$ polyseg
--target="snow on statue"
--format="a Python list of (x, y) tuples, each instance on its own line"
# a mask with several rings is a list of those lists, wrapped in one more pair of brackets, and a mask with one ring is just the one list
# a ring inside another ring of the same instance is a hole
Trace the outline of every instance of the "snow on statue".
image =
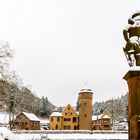
[(123, 48), (125, 54), (127, 58), (128, 62), (130, 66), (140, 66), (140, 11), (136, 11), (136, 12), (132, 14), (128, 20), (128, 24), (127, 27), (125, 27), (123, 31), (124, 39), (126, 40), (126, 44), (125, 48)]

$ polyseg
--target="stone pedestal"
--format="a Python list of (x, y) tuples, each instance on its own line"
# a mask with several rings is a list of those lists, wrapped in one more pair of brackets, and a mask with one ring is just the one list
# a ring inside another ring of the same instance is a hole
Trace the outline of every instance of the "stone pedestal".
[(129, 70), (123, 78), (124, 79), (127, 81), (129, 91), (128, 98), (128, 111), (129, 127), (129, 139), (137, 140), (140, 139), (140, 69), (131, 68), (131, 70)]

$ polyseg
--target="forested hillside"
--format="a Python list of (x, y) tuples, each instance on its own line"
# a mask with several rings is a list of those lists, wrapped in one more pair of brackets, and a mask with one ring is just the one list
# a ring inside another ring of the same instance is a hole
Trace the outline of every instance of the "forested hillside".
[(16, 114), (20, 112), (21, 111), (25, 111), (34, 113), (39, 116), (46, 117), (48, 117), (52, 111), (54, 107), (54, 105), (50, 102), (48, 101), (47, 97), (42, 97), (41, 99), (32, 93), (31, 90), (25, 87), (21, 87), (20, 89), (15, 85), (11, 85), (5, 81), (1, 80), (0, 81), (0, 105), (1, 111), (10, 111), (11, 108), (13, 108), (13, 112)]
[(115, 98), (110, 99), (106, 101), (100, 102), (95, 102), (94, 107), (93, 105), (94, 115), (97, 115), (104, 111), (106, 111), (110, 113), (112, 115), (113, 121), (121, 121), (127, 117), (127, 113), (128, 99), (128, 94), (124, 94), (126, 95), (123, 95), (119, 98), (115, 99)]
[(13, 57), (13, 52), (9, 46), (9, 43), (4, 44), (0, 43), (0, 111), (6, 111), (11, 112), (16, 114), (20, 112), (21, 111), (25, 111), (30, 112), (43, 117), (48, 117), (52, 111), (54, 107), (54, 105), (50, 102), (48, 101), (47, 97), (42, 97), (41, 99), (34, 94), (33, 93), (30, 89), (23, 85), (23, 83), (20, 77), (20, 76), (17, 75), (15, 71), (12, 71), (9, 69), (10, 61)]

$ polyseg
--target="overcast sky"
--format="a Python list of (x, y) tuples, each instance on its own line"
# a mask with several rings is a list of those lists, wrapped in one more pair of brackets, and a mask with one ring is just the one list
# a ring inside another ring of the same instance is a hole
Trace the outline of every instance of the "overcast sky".
[(125, 44), (122, 33), (123, 28), (127, 25), (127, 21), (130, 15), (137, 10), (140, 10), (140, 0), (62, 0), (0, 0), (0, 41), (8, 41), (15, 53), (15, 56), (11, 66), (11, 70), (15, 70), (22, 79), (24, 85), (31, 86), (32, 91), (36, 93), (37, 97), (46, 96), (54, 105), (66, 105), (69, 103), (75, 106), (78, 96), (78, 94), (82, 87), (87, 83), (89, 87), (93, 90), (93, 104), (96, 101), (102, 101), (116, 97), (119, 97), (127, 92), (127, 85), (126, 81), (122, 79), (129, 67), (122, 49)]

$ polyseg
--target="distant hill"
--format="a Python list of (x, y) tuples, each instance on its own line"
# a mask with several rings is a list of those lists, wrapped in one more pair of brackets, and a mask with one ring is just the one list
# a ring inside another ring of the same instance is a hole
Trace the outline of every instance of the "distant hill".
[(22, 87), (18, 88), (16, 85), (12, 85), (7, 82), (3, 80), (0, 80), (0, 113), (1, 111), (5, 111), (9, 112), (11, 108), (13, 108), (13, 112), (16, 114), (22, 111), (22, 110), (25, 111), (29, 112), (34, 113), (39, 116), (44, 117), (48, 117), (51, 113), (54, 107), (54, 105), (49, 101), (48, 101), (47, 97), (42, 97), (41, 99), (32, 93), (31, 90), (26, 87)]
[(110, 99), (106, 101), (102, 102), (95, 102), (95, 104), (93, 106), (94, 115), (98, 115), (99, 114), (103, 111), (107, 111), (108, 112), (112, 115), (113, 121), (120, 121), (126, 118), (127, 117), (127, 113), (128, 99), (128, 94), (124, 94), (126, 95), (121, 95), (123, 96), (116, 98), (118, 99)]

